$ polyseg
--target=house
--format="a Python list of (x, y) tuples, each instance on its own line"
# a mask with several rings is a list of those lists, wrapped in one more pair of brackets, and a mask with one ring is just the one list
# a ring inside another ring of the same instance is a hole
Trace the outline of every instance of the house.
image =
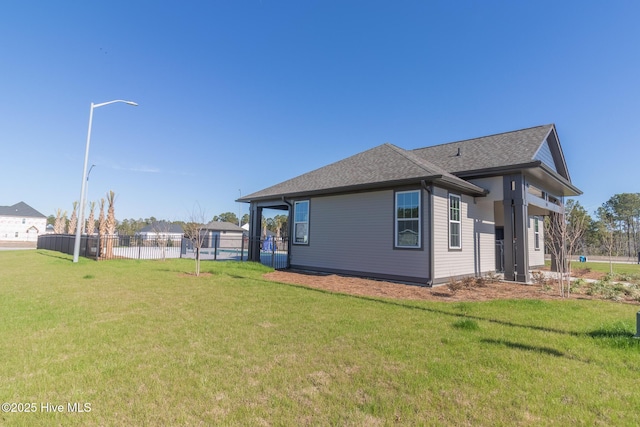
[(45, 234), (47, 218), (42, 214), (24, 202), (20, 202), (11, 206), (0, 206), (0, 241), (27, 242), (37, 242), (39, 234)]
[(218, 248), (224, 248), (239, 249), (243, 247), (243, 237), (245, 234), (245, 230), (236, 224), (230, 222), (220, 221), (212, 221), (205, 226), (203, 230), (206, 233), (206, 237), (202, 247), (209, 248), (215, 247)]
[[(250, 203), (252, 235), (259, 229), (263, 208), (289, 210), (290, 237), (289, 266), (293, 268), (348, 274), (430, 285), (442, 284), (453, 278), (502, 271), (506, 280), (528, 282), (530, 268), (544, 264), (543, 216), (561, 214), (563, 197), (582, 194), (572, 183), (555, 126), (551, 124), (467, 140), (410, 150), (386, 143), (337, 162), (240, 198), (238, 201)], [(249, 259), (259, 260), (259, 248), (254, 244), (256, 236), (250, 236)]]
[(170, 241), (179, 245), (181, 243), (184, 232), (180, 225), (164, 221), (157, 221), (140, 229), (135, 235), (140, 237), (145, 240), (154, 240), (154, 239)]

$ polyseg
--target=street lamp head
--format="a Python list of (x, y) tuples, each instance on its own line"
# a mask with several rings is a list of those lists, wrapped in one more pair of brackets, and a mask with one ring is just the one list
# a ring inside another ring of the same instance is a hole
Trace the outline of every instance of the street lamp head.
[(131, 101), (123, 101), (127, 104), (134, 106), (138, 106), (139, 105), (135, 102)]

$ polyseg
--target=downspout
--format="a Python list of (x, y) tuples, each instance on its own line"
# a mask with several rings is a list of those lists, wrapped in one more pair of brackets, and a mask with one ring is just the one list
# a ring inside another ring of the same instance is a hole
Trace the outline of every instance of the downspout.
[(429, 194), (428, 201), (428, 206), (427, 210), (429, 213), (429, 223), (428, 232), (426, 233), (428, 242), (429, 250), (429, 266), (428, 270), (429, 280), (427, 283), (427, 287), (433, 287), (434, 273), (434, 252), (433, 229), (434, 225), (433, 210), (433, 184), (427, 185), (424, 179), (421, 182), (422, 188)]
[(293, 207), (291, 203), (286, 200), (284, 196), (282, 196), (282, 201), (288, 206), (289, 210), (287, 225), (288, 231), (287, 236), (288, 234), (287, 251), (287, 268), (290, 268), (291, 264), (291, 258), (292, 238), (291, 240), (293, 228), (292, 222), (293, 212)]

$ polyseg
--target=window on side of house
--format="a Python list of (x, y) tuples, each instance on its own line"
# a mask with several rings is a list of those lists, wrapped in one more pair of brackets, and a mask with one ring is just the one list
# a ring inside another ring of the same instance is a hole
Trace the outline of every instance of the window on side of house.
[(299, 201), (294, 202), (294, 244), (303, 244), (305, 245), (309, 243), (309, 200)]
[(449, 249), (461, 249), (461, 197), (457, 195), (451, 194), (449, 196)]
[(538, 217), (534, 217), (534, 249), (539, 251), (540, 247), (540, 236), (539, 223), (539, 219)]
[(395, 193), (395, 247), (400, 248), (421, 248), (421, 227), (420, 190), (415, 191), (404, 191)]

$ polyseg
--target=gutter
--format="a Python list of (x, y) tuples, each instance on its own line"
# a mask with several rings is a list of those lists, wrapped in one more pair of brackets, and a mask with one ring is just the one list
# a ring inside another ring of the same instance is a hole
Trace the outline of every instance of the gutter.
[(433, 229), (434, 225), (433, 204), (433, 184), (427, 185), (426, 180), (422, 180), (421, 183), (422, 188), (429, 194), (428, 201), (429, 221), (430, 221), (427, 235), (429, 248), (429, 266), (428, 271), (429, 279), (427, 283), (427, 287), (433, 287), (434, 275), (434, 252)]

